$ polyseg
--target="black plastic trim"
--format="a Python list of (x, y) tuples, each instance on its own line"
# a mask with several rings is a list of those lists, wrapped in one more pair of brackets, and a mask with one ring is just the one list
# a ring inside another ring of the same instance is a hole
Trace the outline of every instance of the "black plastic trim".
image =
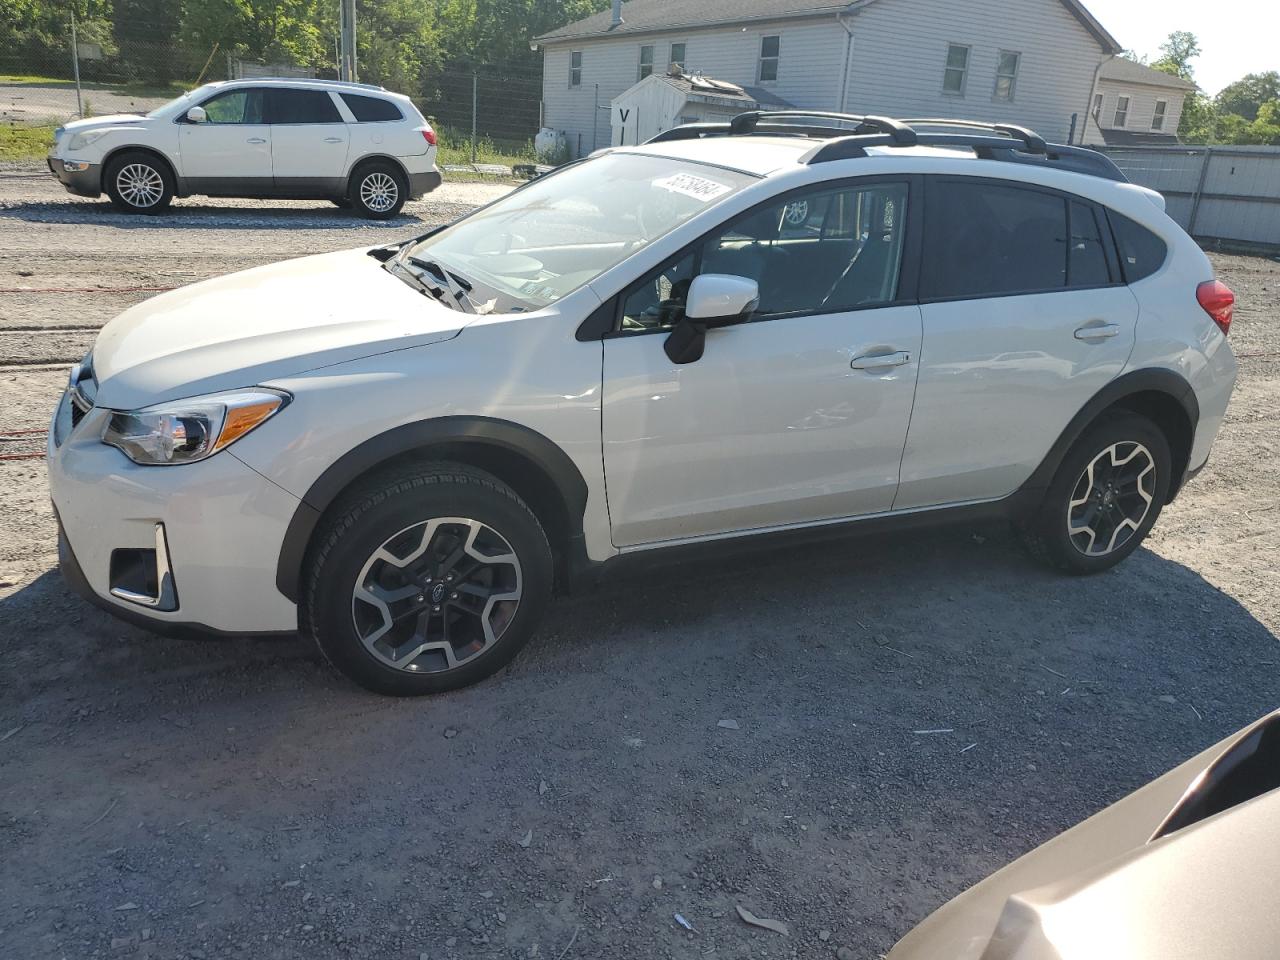
[(332, 464), (310, 487), (290, 522), (280, 549), (275, 585), (284, 596), (296, 604), (300, 601), (302, 568), (313, 533), (325, 511), (356, 479), (403, 456), (429, 455), (432, 446), (466, 444), (500, 449), (520, 456), (545, 474), (561, 496), (569, 522), (567, 563), (572, 570), (582, 565), (584, 557), (583, 522), (588, 494), (587, 484), (569, 456), (549, 438), (527, 427), (509, 421), (477, 416), (452, 416), (406, 424), (366, 440)]

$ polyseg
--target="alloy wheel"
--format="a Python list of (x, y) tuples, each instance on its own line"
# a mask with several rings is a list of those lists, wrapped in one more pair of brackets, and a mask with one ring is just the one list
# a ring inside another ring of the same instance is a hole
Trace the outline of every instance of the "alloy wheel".
[(141, 163), (130, 163), (123, 167), (117, 175), (116, 186), (121, 198), (133, 207), (144, 209), (155, 205), (164, 194), (164, 181), (159, 171), (148, 165)]
[(1089, 462), (1076, 484), (1068, 504), (1067, 515), (1068, 536), (1074, 546), (1085, 556), (1095, 557), (1106, 556), (1124, 545), (1139, 529), (1153, 506), (1156, 474), (1155, 460), (1145, 445), (1135, 442), (1119, 442), (1106, 447)]
[(352, 617), (357, 634), (368, 651), (385, 664), (399, 670), (423, 674), (451, 670), (474, 659), (498, 642), (514, 617), (523, 592), (520, 562), (507, 540), (493, 528), (472, 518), (446, 517), (419, 522), (393, 535), (373, 552), (358, 575), (352, 597)]
[(394, 207), (398, 198), (398, 187), (394, 178), (385, 172), (373, 172), (362, 179), (360, 186), (360, 194), (361, 202), (370, 210), (376, 213), (385, 213)]

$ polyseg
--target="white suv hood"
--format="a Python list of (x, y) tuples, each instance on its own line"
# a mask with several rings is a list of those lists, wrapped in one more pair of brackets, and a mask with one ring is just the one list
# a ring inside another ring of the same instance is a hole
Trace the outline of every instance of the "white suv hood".
[(444, 307), (386, 271), (377, 260), (358, 250), (301, 258), (209, 280), (159, 295), (126, 311), (104, 327), (93, 348), (92, 365), (98, 384), (96, 405), (116, 409), (134, 409), (156, 403), (252, 385), (327, 365), (452, 338), (471, 317)]
[(142, 114), (120, 114), (96, 117), (68, 122), (60, 127), (60, 131), (73, 134), (105, 128), (136, 125), (146, 119)]

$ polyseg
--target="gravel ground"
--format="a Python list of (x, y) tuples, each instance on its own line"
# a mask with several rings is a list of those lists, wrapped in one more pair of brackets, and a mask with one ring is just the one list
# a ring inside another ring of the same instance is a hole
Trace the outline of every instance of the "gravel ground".
[[(542, 634), (497, 678), (458, 694), (411, 702), (375, 698), (346, 684), (305, 641), (170, 641), (121, 624), (71, 596), (55, 572), (54, 530), (41, 459), (0, 461), (0, 956), (206, 958), (749, 957), (875, 957), (930, 911), (971, 883), (1274, 706), (1280, 613), (1280, 263), (1215, 254), (1216, 267), (1241, 298), (1232, 342), (1242, 356), (1240, 385), (1210, 466), (1166, 512), (1146, 546), (1118, 569), (1090, 580), (1063, 580), (1027, 562), (1002, 527), (906, 534), (654, 574), (557, 602)], [(494, 187), (450, 185), (387, 226), (354, 220), (325, 205), (181, 201), (167, 220), (131, 219), (65, 196), (41, 175), (0, 176), (0, 442), (5, 452), (38, 451), (46, 415), (97, 326), (151, 291), (267, 261), (400, 237), (487, 198)], [(744, 926), (737, 905), (790, 924), (789, 937)]]

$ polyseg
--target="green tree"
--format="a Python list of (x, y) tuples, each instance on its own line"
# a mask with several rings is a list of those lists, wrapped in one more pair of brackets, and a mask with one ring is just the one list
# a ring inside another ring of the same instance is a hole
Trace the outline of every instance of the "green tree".
[(1280, 72), (1270, 71), (1262, 73), (1252, 73), (1224, 88), (1216, 97), (1216, 104), (1219, 110), (1244, 117), (1251, 122), (1257, 119), (1261, 106), (1270, 101), (1280, 100)]
[(1190, 63), (1202, 53), (1197, 37), (1189, 31), (1173, 31), (1160, 47), (1162, 56), (1149, 65), (1153, 68), (1176, 76), (1194, 83), (1194, 70)]

